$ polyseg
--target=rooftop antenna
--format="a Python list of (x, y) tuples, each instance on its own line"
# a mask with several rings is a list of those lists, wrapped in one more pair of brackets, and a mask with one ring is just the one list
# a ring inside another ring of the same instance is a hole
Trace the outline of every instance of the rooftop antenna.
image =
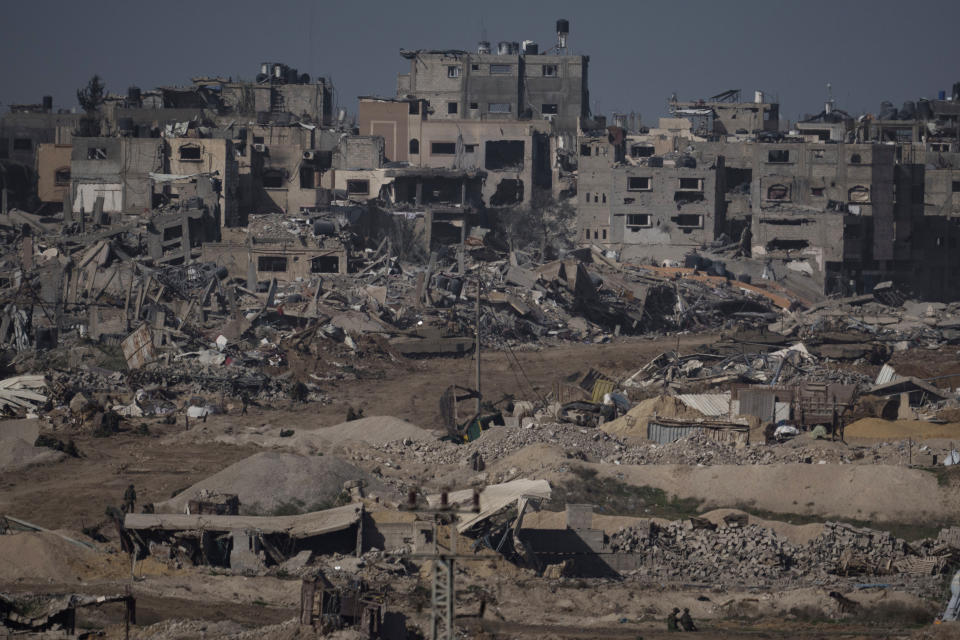
[(485, 20), (482, 15), (480, 18), (480, 24), (481, 28), (480, 39), (482, 41), (488, 41), (487, 35), (487, 31), (485, 25)]
[(828, 94), (828, 98), (825, 104), (824, 112), (828, 114), (832, 113), (834, 105), (834, 99), (832, 93), (832, 83), (828, 82), (826, 86)]

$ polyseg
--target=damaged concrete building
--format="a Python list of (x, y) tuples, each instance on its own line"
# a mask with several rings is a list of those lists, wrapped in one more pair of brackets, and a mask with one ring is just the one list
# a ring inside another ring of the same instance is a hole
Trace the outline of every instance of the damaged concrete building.
[(395, 162), (407, 162), (410, 166), (449, 169), (481, 170), (487, 173), (482, 192), (482, 199), (488, 206), (497, 207), (528, 203), (533, 188), (549, 188), (551, 183), (550, 143), (551, 127), (550, 122), (531, 120), (505, 120), (435, 119), (424, 112), (425, 100), (397, 100), (369, 97), (361, 97), (358, 110), (358, 120), (361, 134), (382, 134), (385, 142), (386, 157)]
[(616, 246), (625, 251), (630, 245), (655, 246), (697, 246), (714, 241), (724, 230), (724, 157), (719, 155), (705, 165), (689, 155), (665, 160), (662, 156), (641, 156), (627, 159), (627, 137), (624, 130), (618, 127), (611, 127), (604, 132), (589, 132), (580, 138), (579, 181), (578, 185), (579, 239), (580, 244), (594, 243), (604, 246)]
[(541, 53), (538, 43), (528, 40), (521, 43), (504, 41), (492, 48), (490, 42), (480, 41), (476, 53), (460, 50), (402, 50), (401, 55), (410, 61), (410, 72), (398, 76), (397, 97), (421, 99), (427, 101), (431, 119), (464, 120), (486, 120), (543, 119), (551, 121), (558, 130), (575, 135), (579, 120), (589, 116), (588, 56), (572, 54), (567, 47), (569, 21), (562, 19), (556, 22), (557, 41), (555, 46)]
[(775, 132), (779, 130), (779, 103), (767, 101), (768, 96), (761, 91), (755, 91), (753, 102), (743, 102), (740, 89), (731, 89), (704, 100), (684, 102), (672, 97), (669, 106), (672, 117), (680, 117), (690, 120), (692, 130), (695, 135), (716, 139), (729, 135), (744, 135), (759, 132)]

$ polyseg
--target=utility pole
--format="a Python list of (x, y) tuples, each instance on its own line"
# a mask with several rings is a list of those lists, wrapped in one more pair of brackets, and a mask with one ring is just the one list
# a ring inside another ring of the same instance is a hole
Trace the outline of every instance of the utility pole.
[[(415, 552), (411, 556), (432, 561), (431, 618), (430, 640), (455, 640), (455, 561), (459, 559), (474, 559), (474, 554), (458, 554), (458, 519), (454, 507), (448, 500), (448, 494), (445, 489), (441, 494), (440, 504), (436, 508), (416, 509), (416, 490), (410, 493), (410, 508), (420, 515), (429, 515), (432, 519), (432, 549)], [(444, 550), (440, 548), (438, 537), (441, 524), (447, 524), (450, 536), (448, 548)], [(475, 488), (471, 513), (480, 513), (479, 493)]]
[(475, 319), (475, 388), (477, 393), (476, 404), (476, 414), (479, 415), (481, 411), (482, 394), (481, 393), (481, 361), (480, 318), (481, 277), (478, 275), (476, 281), (477, 285), (476, 294)]

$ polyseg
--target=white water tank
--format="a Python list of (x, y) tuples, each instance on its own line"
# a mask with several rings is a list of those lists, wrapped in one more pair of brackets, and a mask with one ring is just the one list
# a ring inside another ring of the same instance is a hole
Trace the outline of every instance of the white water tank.
[(762, 104), (764, 101), (764, 96), (762, 91), (760, 90), (756, 90), (754, 96), (754, 102), (758, 104)]

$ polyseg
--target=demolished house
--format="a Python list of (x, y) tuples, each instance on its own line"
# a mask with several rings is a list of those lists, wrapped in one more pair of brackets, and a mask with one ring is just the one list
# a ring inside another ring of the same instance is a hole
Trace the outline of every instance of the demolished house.
[(236, 571), (256, 571), (270, 565), (279, 565), (301, 552), (324, 553), (361, 553), (363, 537), (363, 507), (355, 503), (327, 510), (300, 515), (267, 517), (255, 516), (195, 514), (126, 514), (123, 523), (124, 529), (144, 555), (149, 554), (162, 559), (178, 559), (186, 563), (228, 567)]

